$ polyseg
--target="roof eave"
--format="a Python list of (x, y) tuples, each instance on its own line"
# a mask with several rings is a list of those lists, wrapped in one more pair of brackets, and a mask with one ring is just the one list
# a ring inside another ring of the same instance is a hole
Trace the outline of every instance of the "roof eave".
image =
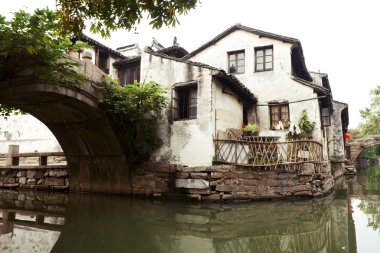
[(125, 59), (127, 57), (125, 56), (119, 52), (109, 47), (108, 47), (94, 39), (84, 34), (82, 34), (78, 36), (74, 36), (72, 39), (82, 40), (90, 44), (92, 44), (99, 47), (108, 52), (115, 57), (115, 56), (121, 58), (121, 59)]
[(241, 30), (255, 34), (260, 36), (282, 41), (282, 42), (296, 44), (294, 43), (299, 43), (299, 40), (294, 38), (289, 37), (275, 34), (255, 29), (239, 24), (236, 24), (227, 29), (218, 35), (195, 50), (182, 58), (184, 59), (188, 59), (202, 51), (208, 47), (214, 44), (231, 33), (237, 30)]
[(251, 91), (234, 76), (232, 75), (228, 75), (224, 70), (220, 70), (215, 74), (213, 76), (227, 84), (230, 88), (240, 96), (247, 100), (255, 104), (257, 103), (257, 99)]

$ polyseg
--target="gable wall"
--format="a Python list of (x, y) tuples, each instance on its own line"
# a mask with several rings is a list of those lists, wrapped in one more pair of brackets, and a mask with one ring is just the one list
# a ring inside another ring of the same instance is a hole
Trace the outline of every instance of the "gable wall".
[[(257, 96), (259, 105), (266, 105), (257, 107), (258, 122), (261, 128), (261, 135), (268, 135), (283, 136), (289, 131), (273, 131), (269, 130), (270, 125), (269, 110), (267, 103), (274, 100), (287, 100), (291, 102), (306, 99), (317, 97), (312, 88), (306, 86), (291, 79), (291, 50), (292, 44), (268, 38), (263, 37), (241, 30), (237, 30), (195, 55), (189, 60), (205, 63), (215, 67), (221, 68), (228, 72), (228, 52), (245, 49), (245, 73), (234, 75)], [(307, 109), (309, 118), (317, 123), (317, 128), (314, 132), (314, 139), (321, 140), (320, 114), (318, 100), (311, 100), (300, 103), (289, 104), (290, 119), (293, 124), (297, 124), (301, 113), (303, 109)], [(273, 70), (260, 72), (255, 72), (255, 54), (254, 47), (273, 45)]]

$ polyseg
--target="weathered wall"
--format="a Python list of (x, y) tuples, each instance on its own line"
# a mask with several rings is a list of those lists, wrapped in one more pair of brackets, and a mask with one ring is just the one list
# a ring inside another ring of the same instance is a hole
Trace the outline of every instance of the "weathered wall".
[(344, 172), (345, 152), (343, 133), (342, 122), (342, 118), (341, 114), (343, 109), (347, 108), (347, 104), (332, 100), (333, 110), (331, 117), (330, 116), (331, 121), (331, 125), (327, 129), (328, 149), (329, 157), (331, 164), (333, 174), (335, 178), (342, 176)]
[(342, 125), (342, 110), (348, 107), (348, 105), (347, 104), (332, 100), (333, 110), (333, 112), (331, 116), (331, 125), (329, 128), (328, 134), (329, 146), (329, 157), (333, 159), (337, 159), (344, 160), (345, 157), (344, 148), (343, 130)]
[[(141, 59), (141, 81), (146, 82), (153, 80), (168, 90), (167, 98), (169, 102), (169, 106), (162, 111), (157, 126), (158, 130), (158, 134), (163, 141), (163, 145), (153, 154), (153, 161), (163, 163), (180, 164), (186, 166), (208, 166), (212, 164), (212, 158), (214, 155), (214, 149), (213, 138), (215, 135), (215, 124), (220, 129), (225, 130), (225, 127), (231, 127), (240, 128), (242, 121), (242, 105), (237, 96), (230, 95), (222, 93), (222, 87), (220, 83), (216, 84), (212, 76), (215, 70), (196, 66), (164, 57), (161, 57), (146, 53), (143, 53)], [(197, 81), (197, 118), (180, 120), (169, 122), (170, 115), (170, 102), (172, 86), (176, 84), (191, 81)], [(217, 108), (217, 112), (215, 114), (215, 108)]]
[(48, 128), (41, 122), (37, 119), (30, 115), (11, 115), (7, 120), (0, 117), (0, 154), (8, 153), (8, 145), (20, 145), (20, 152), (59, 152), (63, 150), (54, 136)]
[(265, 199), (280, 199), (296, 197), (318, 197), (331, 191), (334, 185), (334, 181), (329, 168), (325, 167), (322, 172), (316, 172), (308, 166), (299, 172), (263, 171), (254, 171), (247, 169), (241, 169), (231, 166), (211, 166), (187, 168), (180, 166), (160, 166), (146, 166), (135, 171), (133, 177), (133, 195), (151, 197), (149, 196), (160, 197), (164, 196), (171, 198), (190, 199), (198, 201), (212, 201), (216, 202), (223, 201), (256, 200)]
[[(288, 131), (274, 130), (269, 130), (270, 126), (268, 101), (281, 100), (295, 101), (317, 97), (311, 88), (292, 80), (291, 51), (292, 44), (272, 39), (259, 36), (245, 31), (237, 30), (228, 35), (211, 46), (189, 59), (198, 62), (202, 62), (218, 68), (224, 69), (228, 73), (228, 52), (232, 51), (245, 50), (245, 73), (234, 75), (258, 97), (258, 104), (263, 106), (258, 106), (257, 109), (258, 118), (261, 131), (260, 135), (271, 136), (285, 136)], [(322, 141), (319, 106), (317, 99), (299, 103), (289, 104), (290, 119), (293, 124), (298, 124), (298, 120), (303, 109), (307, 109), (310, 119), (317, 123), (315, 131), (313, 133), (315, 140)], [(269, 71), (255, 72), (255, 54), (254, 47), (273, 45), (273, 70)]]

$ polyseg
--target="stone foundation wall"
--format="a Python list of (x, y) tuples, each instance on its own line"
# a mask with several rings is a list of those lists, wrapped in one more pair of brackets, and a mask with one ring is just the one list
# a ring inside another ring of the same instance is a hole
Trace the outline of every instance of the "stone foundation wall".
[(263, 171), (258, 171), (251, 168), (247, 169), (224, 165), (222, 166), (194, 167), (190, 168), (178, 166), (144, 166), (144, 168), (137, 169), (133, 174), (133, 195), (137, 196), (154, 197), (164, 197), (218, 202), (229, 201), (275, 199), (281, 199), (295, 197), (319, 197), (331, 191), (334, 186), (334, 179), (329, 169), (326, 165), (321, 172), (314, 172), (312, 164), (305, 164), (304, 168), (299, 172)]
[(68, 190), (69, 186), (69, 173), (68, 169), (4, 169), (0, 169), (0, 187), (3, 188), (35, 189), (40, 190)]
[(53, 169), (50, 165), (54, 166), (56, 165), (65, 166), (68, 164), (64, 156), (49, 156), (47, 161), (49, 165), (42, 169), (37, 169), (39, 162), (39, 157), (20, 157), (19, 164), (24, 168), (16, 169), (6, 168), (6, 158), (0, 158), (0, 166), (5, 167), (0, 169), (0, 188), (32, 189), (43, 190), (69, 190), (69, 178), (70, 174), (68, 169), (66, 168)]
[(336, 179), (342, 176), (343, 176), (344, 172), (345, 163), (341, 161), (331, 161), (331, 167), (332, 173), (334, 177), (334, 179)]

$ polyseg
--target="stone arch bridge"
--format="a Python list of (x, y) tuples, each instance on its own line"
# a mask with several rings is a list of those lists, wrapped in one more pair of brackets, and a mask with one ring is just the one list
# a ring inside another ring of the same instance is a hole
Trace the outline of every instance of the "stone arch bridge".
[(88, 60), (82, 61), (72, 59), (81, 63), (79, 67), (76, 67), (76, 71), (85, 75), (89, 80), (82, 87), (62, 86), (51, 86), (46, 81), (31, 76), (26, 73), (18, 75), (19, 77), (4, 81), (0, 81), (0, 103), (20, 109), (34, 116), (46, 125), (52, 132), (60, 144), (65, 154), (70, 171), (70, 190), (75, 191), (107, 192), (112, 193), (131, 193), (131, 182), (125, 154), (117, 136), (110, 124), (104, 111), (98, 108), (98, 102), (103, 97), (96, 87), (103, 79), (104, 73)]
[(348, 158), (352, 161), (350, 162), (356, 162), (357, 159), (361, 152), (368, 148), (376, 145), (380, 145), (380, 136), (372, 136), (367, 138), (358, 140), (354, 142), (348, 143), (346, 147), (347, 147)]

